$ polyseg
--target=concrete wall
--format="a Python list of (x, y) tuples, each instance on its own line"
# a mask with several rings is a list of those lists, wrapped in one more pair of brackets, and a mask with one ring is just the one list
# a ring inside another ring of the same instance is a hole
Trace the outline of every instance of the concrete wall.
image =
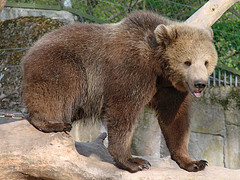
[[(198, 152), (196, 157), (202, 156), (204, 158), (208, 159), (210, 163), (212, 162), (216, 165), (222, 166), (230, 168), (240, 168), (240, 102), (240, 88), (236, 89), (228, 87), (214, 88), (209, 89), (205, 94), (204, 98), (194, 102), (192, 110), (192, 125), (191, 127), (192, 131), (190, 140), (189, 149), (191, 153)], [(201, 147), (197, 149), (196, 147)]]

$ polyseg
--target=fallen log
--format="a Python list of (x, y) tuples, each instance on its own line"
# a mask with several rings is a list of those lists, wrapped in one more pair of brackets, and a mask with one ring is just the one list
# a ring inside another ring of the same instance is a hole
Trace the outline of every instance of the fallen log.
[(5, 5), (7, 1), (8, 0), (1, 0), (0, 5), (0, 14)]
[[(227, 179), (232, 180), (240, 178), (240, 170), (232, 170), (221, 167), (207, 167), (206, 170), (196, 173), (190, 173), (181, 169), (169, 158), (159, 159), (161, 158), (151, 158), (143, 157), (149, 160), (152, 166), (149, 170), (145, 170), (137, 173), (131, 173), (117, 168), (112, 164), (110, 156), (110, 161), (104, 162), (103, 161), (109, 160), (109, 156), (105, 157), (106, 153), (103, 147), (103, 140), (106, 136), (106, 134), (102, 134), (94, 143), (76, 143), (70, 135), (63, 132), (61, 133), (43, 133), (37, 130), (24, 119), (22, 120), (15, 120), (9, 117), (0, 118), (0, 180), (38, 179), (53, 179), (64, 180), (69, 179), (73, 180), (78, 179), (131, 179), (179, 179), (180, 176), (183, 179), (216, 179)], [(92, 154), (88, 150), (86, 155), (86, 149), (93, 149)], [(79, 154), (90, 156), (91, 157), (86, 157)], [(98, 149), (96, 154), (94, 149)], [(105, 156), (100, 156), (102, 152)]]

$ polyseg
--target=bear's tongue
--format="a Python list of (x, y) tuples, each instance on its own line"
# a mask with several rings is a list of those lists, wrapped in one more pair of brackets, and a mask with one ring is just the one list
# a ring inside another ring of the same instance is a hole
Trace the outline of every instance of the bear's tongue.
[(194, 94), (193, 92), (194, 96), (198, 98), (201, 97), (202, 93), (203, 92), (194, 92)]

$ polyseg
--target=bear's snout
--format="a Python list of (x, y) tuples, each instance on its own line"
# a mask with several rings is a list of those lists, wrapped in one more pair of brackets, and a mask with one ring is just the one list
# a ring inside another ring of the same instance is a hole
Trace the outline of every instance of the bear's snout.
[(199, 90), (203, 90), (206, 86), (207, 82), (202, 80), (198, 80), (194, 82), (194, 87), (198, 89)]
[(207, 81), (201, 80), (196, 80), (196, 82), (195, 80), (191, 89), (191, 86), (189, 86), (189, 89), (192, 94), (196, 97), (198, 98), (201, 97), (202, 93), (205, 88), (207, 84)]
[(197, 60), (188, 68), (187, 77), (186, 81), (190, 92), (195, 96), (193, 97), (197, 97), (197, 98), (201, 97), (203, 90), (206, 88), (208, 79), (208, 70), (204, 64), (203, 64), (201, 59), (199, 57), (199, 60)]

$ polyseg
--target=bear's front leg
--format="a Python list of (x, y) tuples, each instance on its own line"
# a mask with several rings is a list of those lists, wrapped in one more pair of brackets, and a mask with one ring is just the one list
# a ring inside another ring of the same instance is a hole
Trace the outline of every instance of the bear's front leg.
[(108, 150), (111, 155), (112, 155), (117, 167), (121, 168), (133, 173), (144, 169), (148, 169), (151, 166), (149, 162), (145, 160), (140, 158), (136, 158), (132, 157), (130, 150), (130, 147), (132, 139), (133, 129), (125, 129), (127, 128), (121, 125), (116, 128), (111, 126), (112, 125), (108, 125), (108, 137), (109, 143)]
[(167, 124), (167, 125), (161, 122), (160, 124), (162, 132), (165, 138), (166, 142), (167, 145), (171, 155), (171, 157), (181, 168), (186, 170), (190, 172), (196, 172), (204, 169), (207, 165), (207, 161), (204, 160), (194, 161), (190, 158), (188, 151), (189, 132), (187, 128), (188, 126), (188, 122), (186, 122), (185, 118), (176, 118), (171, 124)]
[(127, 113), (126, 110), (122, 109), (118, 107), (119, 108), (108, 110), (107, 113), (104, 118), (107, 124), (108, 132), (108, 138), (109, 142), (108, 149), (109, 153), (112, 155), (117, 167), (121, 168), (133, 173), (144, 169), (148, 169), (151, 166), (149, 162), (145, 160), (140, 158), (136, 158), (132, 157), (130, 150), (134, 128), (135, 128), (135, 121), (136, 117), (134, 116), (134, 112), (136, 111), (132, 111), (132, 113)]
[(156, 110), (159, 123), (172, 159), (176, 161), (181, 168), (191, 172), (195, 171), (194, 172), (202, 170), (207, 166), (207, 161), (204, 160), (194, 161), (190, 158), (188, 151), (189, 131), (189, 110), (190, 98), (187, 92), (183, 93), (178, 91), (174, 88), (168, 87), (170, 88), (163, 88), (158, 91), (153, 100), (152, 103), (153, 108)]

